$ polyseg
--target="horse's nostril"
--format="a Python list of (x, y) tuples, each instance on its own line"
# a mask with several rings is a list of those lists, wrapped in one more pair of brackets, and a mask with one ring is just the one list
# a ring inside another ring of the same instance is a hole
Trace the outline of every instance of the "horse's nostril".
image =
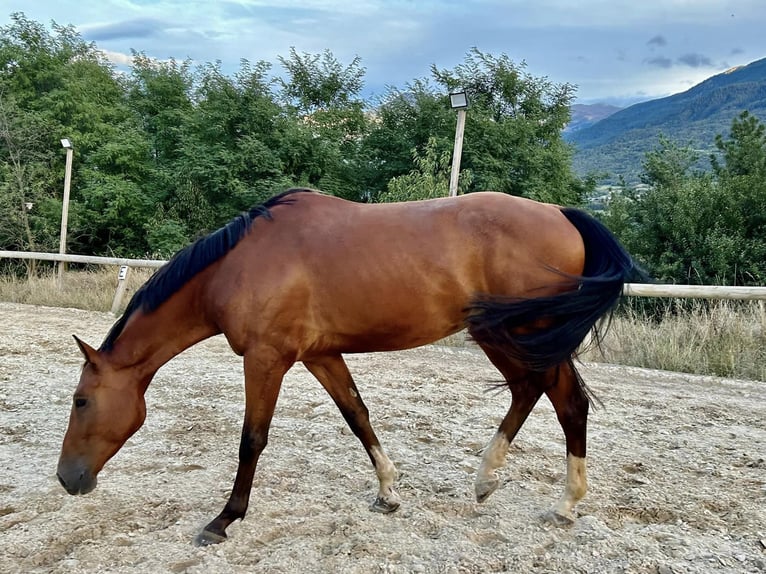
[(68, 485), (66, 481), (61, 474), (57, 472), (56, 476), (59, 482), (64, 489), (70, 494), (76, 494), (78, 493), (78, 489), (74, 489)]

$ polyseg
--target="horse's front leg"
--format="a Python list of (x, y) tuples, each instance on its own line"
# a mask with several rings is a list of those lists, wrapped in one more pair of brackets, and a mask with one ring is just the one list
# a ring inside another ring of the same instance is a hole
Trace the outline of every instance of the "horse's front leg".
[(345, 362), (341, 355), (331, 355), (303, 362), (308, 370), (317, 378), (334, 401), (352, 431), (362, 443), (375, 469), (379, 482), (378, 495), (370, 508), (375, 512), (388, 513), (396, 511), (400, 505), (400, 498), (393, 488), (397, 473), (394, 465), (382, 448), (379, 441), (370, 424), (368, 409), (363, 402)]
[(255, 471), (258, 460), (267, 443), (270, 424), (275, 408), (283, 377), (292, 364), (271, 350), (261, 350), (245, 354), (244, 362), (245, 376), (245, 414), (239, 452), (239, 464), (231, 495), (221, 513), (203, 529), (195, 541), (197, 545), (206, 545), (218, 543), (226, 539), (226, 528), (235, 520), (244, 518), (247, 510)]

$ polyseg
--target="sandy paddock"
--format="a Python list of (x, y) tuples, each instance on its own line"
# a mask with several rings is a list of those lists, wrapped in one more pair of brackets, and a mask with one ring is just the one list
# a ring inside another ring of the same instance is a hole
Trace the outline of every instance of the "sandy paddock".
[(220, 337), (196, 346), (162, 368), (147, 392), (148, 421), (101, 473), (98, 489), (86, 497), (69, 497), (55, 480), (55, 465), (82, 359), (70, 336), (73, 332), (97, 346), (114, 319), (108, 314), (0, 303), (0, 572), (150, 572), (154, 573), (303, 572), (373, 573), (446, 572), (645, 572), (652, 573), (763, 572), (766, 562), (766, 384), (593, 364), (582, 367), (583, 375), (607, 407), (591, 414), (589, 438), (590, 491), (578, 507), (579, 519), (568, 529), (549, 525), (540, 518), (562, 492), (565, 469), (563, 436), (550, 406), (543, 398), (512, 446), (501, 488), (482, 505), (473, 500), (473, 481), (483, 448), (507, 409), (511, 394), (485, 392), (498, 375), (479, 351), (432, 346), (406, 352), (350, 356), (348, 361), (382, 442), (401, 473), (397, 488), (404, 502), (396, 514), (384, 516), (367, 511), (378, 485), (365, 453), (320, 385), (298, 365), (286, 377), (268, 445), (257, 471), (248, 517), (230, 528), (227, 543), (200, 549), (191, 543), (198, 530), (220, 511), (232, 486), (243, 409), (242, 366)]

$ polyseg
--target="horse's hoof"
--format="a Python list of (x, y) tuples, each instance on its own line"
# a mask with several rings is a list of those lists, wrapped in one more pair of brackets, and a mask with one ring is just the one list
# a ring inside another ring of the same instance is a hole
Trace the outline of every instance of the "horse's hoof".
[(222, 535), (211, 532), (207, 530), (204, 530), (198, 534), (194, 541), (195, 546), (208, 546), (220, 543), (226, 540), (227, 536), (224, 534)]
[(395, 512), (400, 506), (400, 502), (395, 500), (388, 500), (378, 496), (369, 509), (372, 511), (384, 514), (389, 514)]
[(555, 526), (560, 527), (568, 527), (573, 525), (575, 521), (574, 515), (564, 515), (554, 510), (550, 510), (543, 515), (543, 520)]
[(482, 503), (498, 488), (500, 479), (494, 478), (492, 479), (477, 481), (475, 484), (475, 493), (477, 502)]

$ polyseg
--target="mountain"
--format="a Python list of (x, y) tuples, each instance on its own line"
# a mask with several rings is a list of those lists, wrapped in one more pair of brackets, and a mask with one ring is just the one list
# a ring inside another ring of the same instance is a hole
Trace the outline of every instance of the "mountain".
[(570, 107), (571, 115), (571, 121), (564, 129), (564, 133), (571, 133), (586, 128), (622, 109), (616, 106), (605, 104), (575, 104)]
[(733, 119), (746, 110), (766, 123), (766, 58), (744, 65), (711, 77), (682, 93), (633, 105), (614, 113), (590, 126), (574, 131), (565, 132), (564, 137), (575, 146), (574, 169), (580, 175), (591, 173), (608, 173), (612, 183), (621, 174), (628, 182), (637, 181), (645, 153), (656, 148), (661, 134), (682, 145), (690, 145), (700, 153), (700, 168), (709, 167), (709, 155), (715, 151), (715, 135), (727, 136)]

